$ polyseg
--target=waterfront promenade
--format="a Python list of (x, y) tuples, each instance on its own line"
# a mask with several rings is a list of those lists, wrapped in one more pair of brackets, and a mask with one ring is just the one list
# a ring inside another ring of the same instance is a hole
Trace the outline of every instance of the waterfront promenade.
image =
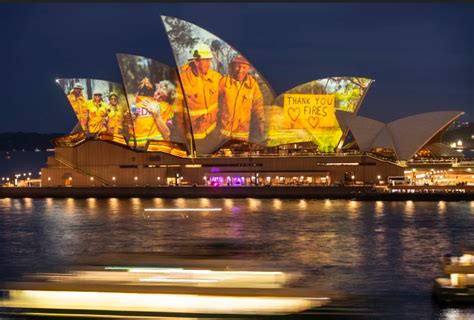
[(147, 198), (277, 198), (338, 199), (375, 200), (421, 200), (432, 201), (445, 200), (449, 201), (474, 200), (474, 186), (427, 187), (413, 186), (395, 186), (382, 189), (371, 186), (254, 186), (226, 187), (190, 186), (158, 186), (148, 187), (136, 186), (134, 187), (8, 187), (0, 188), (0, 198), (96, 198), (128, 198), (132, 197)]

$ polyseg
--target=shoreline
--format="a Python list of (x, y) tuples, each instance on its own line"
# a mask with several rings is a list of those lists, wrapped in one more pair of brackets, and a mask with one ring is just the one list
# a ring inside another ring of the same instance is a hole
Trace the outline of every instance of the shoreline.
[[(347, 186), (343, 187), (321, 186), (241, 186), (237, 187), (179, 186), (165, 186), (143, 187), (138, 187), (6, 187), (0, 188), (0, 198), (130, 198), (257, 198), (308, 199), (349, 199), (365, 201), (375, 201), (379, 200), (390, 201), (404, 201), (408, 200), (425, 201), (474, 201), (474, 188), (466, 188), (464, 192), (444, 192), (434, 190), (430, 192), (404, 193), (398, 193), (381, 192), (370, 186)], [(405, 189), (410, 187), (400, 187)]]

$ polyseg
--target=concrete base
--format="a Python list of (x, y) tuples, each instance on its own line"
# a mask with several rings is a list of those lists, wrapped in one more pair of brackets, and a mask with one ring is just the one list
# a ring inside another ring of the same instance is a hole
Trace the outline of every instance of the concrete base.
[(371, 201), (376, 200), (400, 201), (409, 200), (432, 201), (446, 200), (447, 201), (474, 200), (474, 192), (460, 193), (394, 193), (378, 192), (372, 187), (355, 186), (345, 187), (286, 186), (252, 186), (232, 187), (180, 186), (178, 187), (32, 187), (0, 188), (0, 198), (121, 198), (129, 198), (133, 197), (146, 198), (295, 198), (318, 199), (350, 199)]

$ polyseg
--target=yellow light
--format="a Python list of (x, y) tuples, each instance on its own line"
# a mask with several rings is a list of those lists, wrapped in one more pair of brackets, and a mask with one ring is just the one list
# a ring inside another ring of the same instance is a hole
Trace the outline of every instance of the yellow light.
[(138, 177), (136, 176), (135, 175), (134, 180), (138, 180)]
[(187, 211), (191, 212), (210, 211), (222, 211), (222, 208), (213, 208), (205, 207), (203, 208), (145, 208), (144, 211), (147, 212), (180, 212)]
[(94, 177), (90, 177), (90, 180), (93, 181), (94, 179)]
[(324, 297), (319, 298), (272, 296), (274, 297), (256, 296), (208, 295), (184, 294), (104, 292), (64, 291), (20, 290), (9, 290), (9, 300), (1, 300), (0, 306), (11, 308), (41, 308), (45, 309), (82, 310), (127, 311), (193, 313), (200, 313), (207, 314), (211, 313), (230, 314), (284, 314), (301, 311), (327, 304), (331, 299)]
[(203, 166), (200, 164), (186, 164), (185, 167), (188, 168), (200, 168)]

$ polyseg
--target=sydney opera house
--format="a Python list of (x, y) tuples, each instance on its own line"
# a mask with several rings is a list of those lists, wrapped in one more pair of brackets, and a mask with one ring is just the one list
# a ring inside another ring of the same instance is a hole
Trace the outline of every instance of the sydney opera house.
[(373, 80), (359, 77), (330, 77), (305, 83), (277, 95), (266, 80), (243, 55), (218, 37), (191, 23), (164, 15), (162, 19), (177, 65), (169, 66), (149, 58), (126, 54), (117, 55), (123, 83), (81, 78), (56, 79), (57, 83), (65, 94), (65, 105), (71, 106), (79, 122), (69, 135), (55, 139), (55, 155), (48, 158), (47, 166), (42, 169), (42, 186), (125, 186), (194, 185), (236, 186), (247, 185), (307, 185), (380, 184), (387, 183), (391, 177), (402, 177), (409, 166), (418, 161), (428, 160), (432, 162), (462, 159), (463, 155), (441, 143), (441, 136), (451, 123), (461, 116), (462, 112), (442, 111), (419, 114), (386, 123), (356, 115)]

